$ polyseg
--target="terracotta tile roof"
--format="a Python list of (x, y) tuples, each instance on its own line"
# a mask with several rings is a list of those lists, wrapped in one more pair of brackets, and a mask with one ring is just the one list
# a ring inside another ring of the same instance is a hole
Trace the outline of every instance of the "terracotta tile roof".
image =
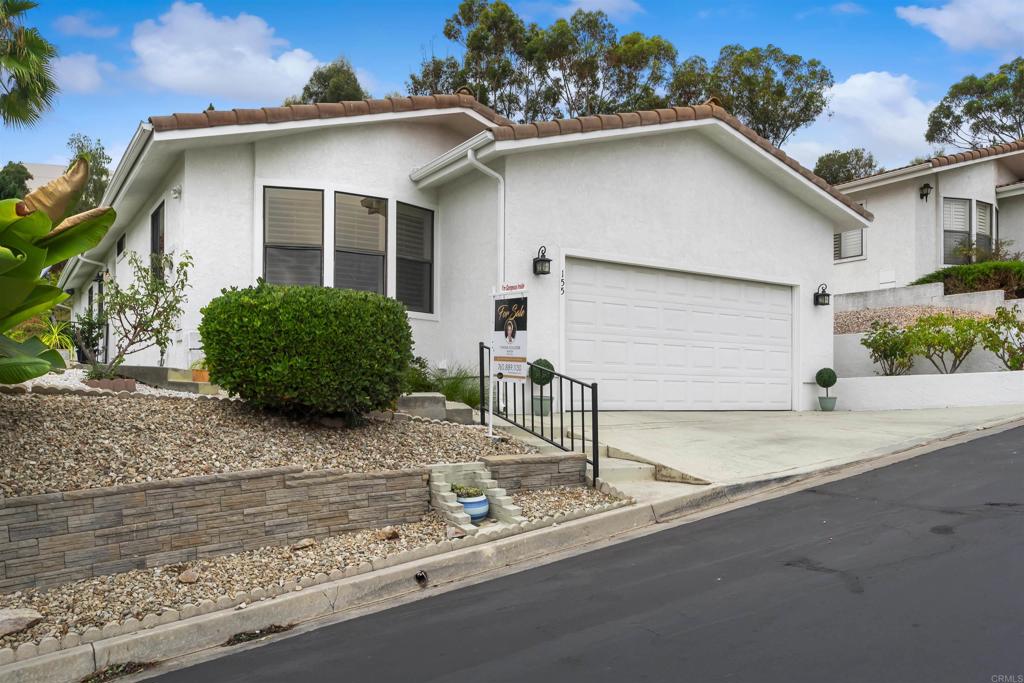
[(964, 151), (959, 153), (934, 157), (916, 164), (909, 164), (859, 178), (843, 185), (859, 182), (868, 179), (895, 173), (922, 166), (929, 165), (933, 168), (938, 168), (1019, 151), (1024, 151), (1024, 139), (1008, 143), (1003, 143), (987, 147)]
[(426, 96), (394, 97), (335, 103), (302, 104), (254, 109), (213, 110), (196, 113), (178, 113), (167, 116), (152, 116), (149, 120), (156, 132), (260, 123), (271, 123), (431, 109), (456, 108), (471, 109), (493, 123), (491, 130), (497, 141), (516, 140), (695, 120), (716, 119), (731, 127), (762, 149), (859, 215), (872, 220), (871, 213), (780, 150), (730, 114), (714, 98), (701, 105), (664, 108), (651, 111), (626, 112), (522, 124), (516, 124), (480, 103), (464, 89), (457, 93)]
[(861, 216), (873, 221), (873, 214), (790, 157), (759, 135), (728, 112), (713, 99), (703, 104), (692, 106), (664, 108), (651, 111), (627, 112), (610, 115), (588, 116), (525, 124), (506, 123), (497, 125), (492, 131), (495, 139), (500, 141), (529, 139), (576, 133), (582, 133), (693, 120), (716, 119), (726, 124), (803, 177)]
[(155, 131), (159, 132), (261, 123), (276, 123), (314, 119), (320, 119), (432, 109), (459, 108), (472, 110), (497, 125), (512, 124), (509, 120), (476, 101), (472, 95), (460, 93), (459, 94), (384, 98), (334, 103), (302, 104), (251, 109), (213, 110), (196, 113), (177, 113), (166, 116), (151, 116), (149, 120)]

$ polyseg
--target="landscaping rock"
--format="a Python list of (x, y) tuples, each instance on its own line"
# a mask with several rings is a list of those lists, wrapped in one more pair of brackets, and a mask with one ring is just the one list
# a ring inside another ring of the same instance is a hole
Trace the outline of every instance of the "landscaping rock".
[(532, 521), (596, 508), (616, 500), (615, 497), (586, 486), (561, 486), (545, 489), (521, 490), (510, 493), (514, 504), (521, 508), (521, 515)]
[(400, 532), (393, 526), (386, 526), (378, 531), (378, 537), (382, 540), (397, 540), (400, 536)]
[(21, 632), (34, 626), (43, 619), (43, 615), (33, 609), (19, 608), (12, 608), (10, 609), (0, 609), (0, 637)]
[(198, 582), (199, 578), (198, 572), (193, 568), (189, 568), (179, 574), (177, 578), (178, 582), (184, 584), (193, 584)]
[(985, 319), (992, 317), (979, 312), (942, 307), (914, 305), (838, 312), (834, 313), (834, 334), (846, 334), (863, 333), (869, 331), (873, 321), (877, 320), (894, 324), (900, 328), (909, 327), (921, 317), (941, 313), (951, 314), (957, 317), (965, 317), (977, 319)]
[(304, 538), (290, 546), (292, 551), (302, 550), (314, 546), (317, 542), (312, 538)]

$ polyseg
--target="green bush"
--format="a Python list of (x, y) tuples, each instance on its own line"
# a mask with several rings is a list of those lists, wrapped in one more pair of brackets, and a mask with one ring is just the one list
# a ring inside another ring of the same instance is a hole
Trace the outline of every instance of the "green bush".
[(534, 385), (542, 387), (551, 383), (555, 377), (552, 371), (554, 368), (553, 364), (545, 358), (539, 358), (532, 363), (529, 369), (529, 376)]
[(984, 348), (997, 356), (1003, 363), (1008, 370), (1024, 370), (1024, 322), (1019, 317), (1020, 311), (1015, 305), (1012, 310), (1001, 307), (997, 309), (995, 316), (987, 321), (983, 329), (981, 341)]
[(940, 373), (949, 374), (955, 373), (969, 354), (981, 341), (987, 323), (973, 318), (959, 317), (944, 313), (920, 317), (906, 332), (909, 338), (908, 342), (916, 355), (920, 355), (928, 359)]
[(412, 357), (412, 337), (403, 304), (375, 293), (317, 287), (271, 285), (261, 282), (257, 287), (228, 289), (202, 309), (203, 318), (199, 328), (211, 381), (256, 406), (296, 413), (341, 415), (352, 418), (372, 410), (390, 407), (400, 394)]
[(888, 376), (904, 375), (912, 368), (915, 349), (912, 343), (912, 337), (904, 330), (889, 322), (883, 322), (876, 320), (872, 322), (870, 330), (862, 338), (860, 343), (869, 350), (872, 361), (881, 366), (883, 375)]
[(952, 266), (933, 272), (916, 280), (912, 284), (926, 284), (940, 282), (944, 284), (945, 294), (954, 294), (1001, 289), (1006, 292), (1007, 298), (1024, 298), (1024, 261), (991, 261), (986, 262)]

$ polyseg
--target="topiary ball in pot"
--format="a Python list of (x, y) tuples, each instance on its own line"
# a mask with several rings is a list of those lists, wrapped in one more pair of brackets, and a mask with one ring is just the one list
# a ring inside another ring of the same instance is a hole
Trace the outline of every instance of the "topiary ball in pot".
[(816, 373), (815, 378), (816, 383), (821, 387), (825, 389), (826, 393), (824, 397), (818, 396), (819, 404), (822, 411), (830, 411), (834, 410), (837, 398), (829, 396), (828, 390), (836, 384), (838, 379), (836, 372), (830, 368), (822, 368)]
[(353, 419), (370, 411), (390, 408), (400, 394), (412, 357), (412, 336), (404, 306), (400, 302), (374, 293), (312, 286), (284, 286), (261, 283), (255, 287), (226, 289), (202, 309), (203, 318), (199, 328), (211, 381), (257, 407), (302, 414), (333, 415)]
[(530, 365), (529, 376), (534, 387), (539, 388), (539, 392), (532, 397), (533, 407), (533, 414), (542, 416), (551, 414), (552, 406), (552, 391), (543, 389), (554, 380), (554, 365), (545, 358), (538, 358)]

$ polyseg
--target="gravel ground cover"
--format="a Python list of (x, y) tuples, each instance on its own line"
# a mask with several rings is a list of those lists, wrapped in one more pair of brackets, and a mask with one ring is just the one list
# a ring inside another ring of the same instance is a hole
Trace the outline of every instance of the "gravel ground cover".
[(890, 322), (901, 328), (905, 328), (913, 324), (918, 318), (938, 313), (948, 313), (960, 317), (968, 317), (978, 319), (988, 319), (990, 315), (977, 312), (943, 307), (919, 306), (899, 306), (895, 307), (838, 312), (834, 316), (834, 334), (846, 334), (861, 333), (869, 331), (873, 320), (879, 320), (885, 322)]
[[(37, 378), (23, 382), (22, 386), (30, 387), (35, 386), (49, 386), (64, 387), (76, 389), (90, 389), (84, 383), (86, 376), (86, 371), (79, 368), (70, 368), (61, 373), (52, 372)], [(136, 381), (136, 394), (192, 399), (196, 398), (200, 395), (190, 392), (178, 391), (153, 387)]]
[(590, 487), (578, 486), (561, 486), (546, 489), (515, 491), (511, 493), (514, 504), (522, 508), (522, 515), (532, 521), (559, 514), (594, 508), (615, 501), (616, 498)]
[(281, 547), (265, 547), (241, 553), (81, 580), (44, 590), (35, 589), (0, 595), (0, 608), (30, 608), (43, 615), (43, 620), (30, 629), (0, 638), (0, 649), (50, 636), (60, 638), (72, 629), (80, 633), (90, 626), (100, 627), (111, 622), (122, 622), (129, 618), (141, 619), (146, 615), (218, 598), (227, 595), (278, 586), (353, 566), (396, 553), (438, 543), (446, 539), (446, 524), (439, 514), (431, 513), (418, 522), (373, 530), (364, 530), (328, 537), (300, 549), (303, 543)]
[(532, 453), (531, 447), (511, 439), (493, 443), (480, 428), (420, 421), (370, 422), (346, 429), (259, 412), (240, 401), (119, 398), (29, 394), (0, 396), (0, 489), (7, 497), (108, 486), (187, 476), (295, 465), (311, 470), (333, 468), (356, 472), (393, 470), (438, 463), (474, 461), (486, 455)]

